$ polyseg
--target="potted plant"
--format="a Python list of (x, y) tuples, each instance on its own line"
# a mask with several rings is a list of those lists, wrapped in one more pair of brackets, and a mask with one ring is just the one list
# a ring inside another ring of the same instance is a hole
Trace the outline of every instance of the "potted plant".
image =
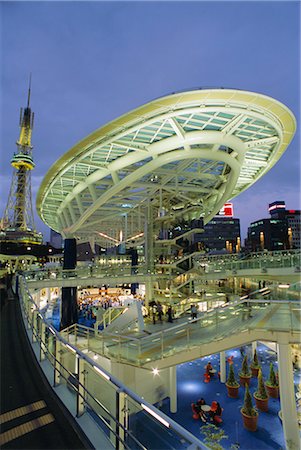
[(260, 366), (258, 358), (256, 348), (254, 351), (253, 360), (250, 365), (251, 370), (253, 378), (258, 376), (258, 372), (261, 366)]
[(253, 395), (255, 399), (256, 405), (256, 406), (259, 410), (264, 412), (268, 411), (268, 399), (269, 399), (263, 380), (262, 372), (260, 368), (258, 374), (258, 382), (257, 389), (254, 393)]
[(231, 398), (237, 398), (238, 396), (238, 392), (240, 385), (236, 379), (235, 378), (235, 377), (233, 365), (232, 363), (229, 367), (229, 372), (227, 380), (225, 384), (226, 384), (228, 395)]
[(273, 365), (274, 364), (270, 363), (270, 368), (269, 377), (265, 384), (267, 390), (268, 396), (274, 398), (278, 398), (279, 396), (279, 384), (278, 380), (274, 371)]
[(239, 373), (240, 382), (244, 387), (247, 383), (248, 386), (250, 384), (250, 380), (252, 375), (251, 371), (249, 369), (247, 357), (247, 355), (245, 355), (242, 362), (241, 370)]
[(257, 428), (258, 414), (257, 410), (253, 407), (251, 394), (250, 393), (248, 384), (246, 384), (245, 388), (244, 404), (242, 408), (241, 409), (241, 413), (243, 418), (244, 428), (245, 428), (249, 431), (256, 431)]

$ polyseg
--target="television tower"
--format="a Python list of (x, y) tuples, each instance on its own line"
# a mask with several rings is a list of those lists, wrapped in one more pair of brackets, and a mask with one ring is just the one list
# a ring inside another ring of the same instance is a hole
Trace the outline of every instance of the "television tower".
[(26, 108), (20, 110), (20, 133), (19, 138), (16, 143), (17, 147), (17, 152), (15, 152), (11, 160), (11, 164), (14, 170), (8, 200), (1, 225), (0, 237), (0, 241), (10, 242), (18, 244), (42, 244), (42, 234), (35, 230), (31, 191), (31, 172), (35, 166), (32, 156), (32, 151), (31, 138), (34, 120), (34, 114), (31, 110), (30, 105), (31, 83), (31, 75), (30, 77), (27, 102)]

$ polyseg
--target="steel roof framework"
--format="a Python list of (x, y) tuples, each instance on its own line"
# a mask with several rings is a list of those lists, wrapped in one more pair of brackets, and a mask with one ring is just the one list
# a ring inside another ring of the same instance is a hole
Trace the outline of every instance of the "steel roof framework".
[(250, 92), (220, 89), (206, 89), (175, 94), (155, 100), (119, 118), (96, 131), (80, 142), (55, 163), (44, 179), (39, 191), (37, 201), (38, 212), (47, 225), (66, 236), (75, 236), (82, 241), (93, 239), (102, 245), (118, 243), (121, 229), (126, 240), (144, 232), (145, 206), (151, 201), (156, 218), (164, 209), (165, 220), (190, 219), (203, 216), (205, 224), (217, 213), (224, 203), (249, 187), (276, 163), (293, 137), (296, 126), (294, 117), (287, 107), (272, 98)]

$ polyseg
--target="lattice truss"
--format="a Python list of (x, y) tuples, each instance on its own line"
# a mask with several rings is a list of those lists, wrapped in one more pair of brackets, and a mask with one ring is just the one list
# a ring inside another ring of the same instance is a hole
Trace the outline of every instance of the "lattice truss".
[(32, 206), (31, 183), (31, 172), (25, 168), (23, 167), (17, 170), (14, 170), (9, 195), (4, 215), (3, 223), (7, 229), (18, 229), (24, 231), (35, 229), (33, 209)]
[(127, 239), (143, 233), (147, 207), (151, 204), (154, 217), (159, 218), (163, 210), (167, 220), (190, 219), (203, 216), (205, 224), (217, 213), (224, 203), (246, 189), (271, 168), (279, 158), (291, 140), (295, 130), (295, 119), (291, 112), (279, 102), (263, 95), (241, 91), (216, 89), (191, 91), (172, 95), (156, 100), (129, 113), (101, 128), (79, 143), (58, 161), (46, 176), (39, 191), (37, 205), (41, 218), (52, 228), (66, 235), (73, 234), (81, 240), (90, 240), (92, 235), (99, 243), (119, 241), (120, 230), (125, 230)]

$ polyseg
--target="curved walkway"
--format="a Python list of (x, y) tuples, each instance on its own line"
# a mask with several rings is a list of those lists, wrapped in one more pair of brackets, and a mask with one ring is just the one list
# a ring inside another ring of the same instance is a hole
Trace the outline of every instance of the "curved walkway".
[(1, 426), (0, 433), (0, 449), (61, 449), (65, 450), (88, 449), (94, 448), (57, 397), (43, 375), (27, 339), (21, 315), (19, 303), (9, 287), (8, 290), (5, 284), (0, 284), (1, 319), (0, 325), (1, 335), (1, 389), (0, 422)]

